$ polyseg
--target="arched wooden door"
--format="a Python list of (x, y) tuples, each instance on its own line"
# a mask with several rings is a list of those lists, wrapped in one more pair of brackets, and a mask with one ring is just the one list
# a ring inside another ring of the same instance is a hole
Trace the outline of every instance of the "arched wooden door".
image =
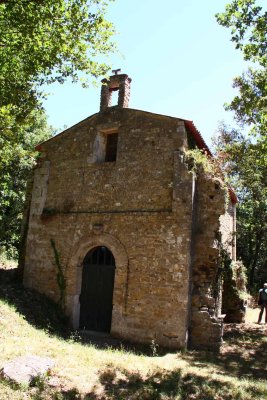
[(80, 328), (83, 329), (102, 332), (110, 332), (112, 315), (113, 301), (114, 278), (115, 274), (115, 260), (113, 255), (107, 247), (101, 246), (93, 249), (86, 255), (83, 262), (82, 285), (80, 299)]

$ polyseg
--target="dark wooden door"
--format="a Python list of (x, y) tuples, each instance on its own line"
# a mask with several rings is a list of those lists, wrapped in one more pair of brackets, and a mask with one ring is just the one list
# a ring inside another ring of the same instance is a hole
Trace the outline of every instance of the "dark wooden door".
[(114, 278), (115, 272), (115, 260), (113, 255), (108, 248), (103, 246), (92, 249), (86, 256), (83, 263), (82, 286), (80, 300), (80, 328), (83, 329), (102, 332), (110, 332), (112, 315), (113, 301)]

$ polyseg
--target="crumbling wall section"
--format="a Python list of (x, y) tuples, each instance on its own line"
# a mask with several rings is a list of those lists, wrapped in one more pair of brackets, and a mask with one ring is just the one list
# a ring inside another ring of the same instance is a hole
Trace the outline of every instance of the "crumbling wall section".
[(225, 315), (224, 322), (240, 323), (245, 321), (246, 305), (246, 282), (244, 270), (244, 267), (241, 262), (236, 261), (236, 209), (235, 204), (229, 202), (226, 213), (220, 217), (220, 223), (221, 243), (222, 247), (221, 254), (221, 269), (223, 281), (222, 284), (222, 299), (221, 303), (222, 313)]
[(220, 224), (221, 242), (224, 249), (232, 260), (236, 260), (236, 206), (229, 199), (226, 211), (223, 215), (220, 216)]
[(215, 350), (220, 348), (222, 340), (222, 319), (216, 314), (216, 282), (219, 263), (220, 252), (218, 243), (220, 238), (219, 231), (220, 224), (219, 219), (225, 212), (226, 197), (227, 193), (221, 180), (207, 175), (203, 172), (198, 174), (196, 191), (195, 208), (195, 216), (193, 238), (193, 252), (194, 254), (192, 270), (192, 303), (191, 326), (190, 343), (191, 347)]
[(243, 263), (239, 261), (232, 261), (228, 259), (225, 263), (224, 277), (223, 282), (223, 290), (222, 309), (222, 313), (225, 314), (224, 322), (229, 323), (241, 323), (245, 321), (246, 307), (246, 299), (247, 295), (246, 290), (246, 280)]

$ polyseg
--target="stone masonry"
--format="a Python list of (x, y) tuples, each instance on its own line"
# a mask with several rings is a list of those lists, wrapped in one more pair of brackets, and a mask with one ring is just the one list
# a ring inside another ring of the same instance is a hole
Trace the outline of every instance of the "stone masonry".
[[(131, 79), (125, 74), (115, 74), (102, 85), (100, 112), (94, 115), (38, 146), (41, 156), (35, 169), (25, 250), (24, 285), (37, 290), (58, 301), (61, 295), (56, 277), (57, 271), (51, 240), (55, 242), (64, 271), (66, 286), (64, 309), (75, 329), (79, 329), (80, 298), (82, 282), (83, 260), (89, 251), (100, 246), (105, 246), (112, 252), (116, 264), (113, 297), (112, 321), (110, 332), (112, 336), (137, 342), (150, 343), (154, 339), (158, 344), (171, 348), (219, 348), (222, 336), (222, 321), (215, 307), (216, 298), (214, 292), (219, 256), (218, 233), (221, 228), (225, 243), (233, 232), (234, 218), (226, 214), (225, 197), (227, 193), (222, 182), (218, 178), (208, 176), (203, 172), (196, 177), (188, 170), (185, 153), (191, 143), (200, 148), (207, 146), (190, 121), (127, 108), (130, 90)], [(110, 134), (117, 135), (116, 162), (104, 161)], [(119, 90), (118, 106), (110, 106), (110, 94), (114, 89)], [(229, 251), (234, 254), (234, 244)], [(230, 205), (234, 211), (234, 200)]]

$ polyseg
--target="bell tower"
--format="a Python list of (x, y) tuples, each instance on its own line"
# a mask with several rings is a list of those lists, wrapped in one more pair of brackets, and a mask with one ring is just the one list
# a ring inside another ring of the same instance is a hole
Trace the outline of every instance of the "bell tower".
[(118, 102), (117, 107), (126, 108), (128, 107), (130, 95), (130, 90), (131, 78), (126, 74), (120, 74), (121, 70), (117, 69), (112, 71), (113, 75), (108, 78), (110, 79), (102, 79), (101, 97), (100, 106), (100, 111), (103, 111), (112, 105), (112, 93), (118, 90)]

